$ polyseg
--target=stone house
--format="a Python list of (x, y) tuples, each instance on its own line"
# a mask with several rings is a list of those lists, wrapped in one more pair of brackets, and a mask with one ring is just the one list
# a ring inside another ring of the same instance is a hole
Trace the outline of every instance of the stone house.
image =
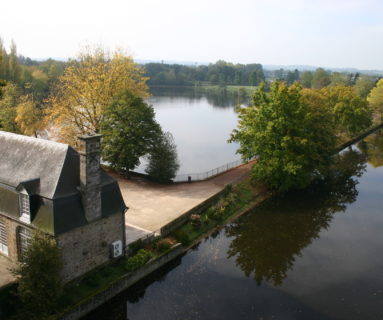
[(100, 135), (86, 136), (80, 137), (80, 148), (78, 152), (68, 145), (50, 141), (0, 131), (0, 254), (14, 262), (19, 260), (28, 245), (33, 230), (39, 230), (53, 236), (62, 251), (64, 263), (63, 276), (65, 282), (72, 280), (98, 266), (105, 264), (124, 253), (125, 243), (125, 213), (126, 207), (117, 182), (100, 168)]

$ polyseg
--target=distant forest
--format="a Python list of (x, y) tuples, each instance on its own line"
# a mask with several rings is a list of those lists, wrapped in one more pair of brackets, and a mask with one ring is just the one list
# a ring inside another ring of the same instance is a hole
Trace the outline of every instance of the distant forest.
[(262, 82), (270, 82), (277, 79), (285, 81), (289, 86), (296, 81), (300, 82), (303, 87), (319, 89), (331, 85), (364, 86), (362, 95), (366, 95), (379, 79), (379, 77), (366, 75), (366, 74), (342, 72), (333, 72), (320, 68), (313, 71), (305, 71), (281, 69), (275, 70), (264, 70), (261, 64), (234, 64), (220, 60), (213, 64), (196, 66), (158, 63), (149, 63), (142, 66), (149, 78), (148, 84), (154, 86), (165, 86), (176, 85), (180, 86), (202, 84), (217, 85), (224, 86), (228, 85), (245, 86), (257, 86)]
[[(215, 63), (204, 65), (187, 65), (156, 63), (149, 63), (141, 65), (147, 77), (149, 86), (189, 86), (202, 85), (225, 86), (229, 85), (244, 86), (258, 86), (262, 81), (268, 83), (276, 79), (285, 80), (289, 85), (298, 80), (303, 87), (319, 89), (331, 85), (342, 85), (355, 86), (359, 94), (365, 97), (380, 77), (357, 73), (335, 72), (319, 68), (315, 71), (305, 71), (280, 69), (276, 70), (264, 70), (261, 64), (234, 64), (220, 60)], [(12, 41), (10, 50), (6, 50), (0, 37), (0, 87), (12, 82), (16, 85), (20, 94), (32, 95), (35, 100), (41, 102), (47, 97), (52, 86), (63, 73), (67, 62), (50, 59), (42, 61), (36, 61), (18, 54), (16, 46)]]

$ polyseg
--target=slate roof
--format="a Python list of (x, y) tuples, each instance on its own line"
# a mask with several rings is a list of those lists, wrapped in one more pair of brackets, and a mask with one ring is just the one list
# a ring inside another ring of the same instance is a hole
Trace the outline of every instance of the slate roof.
[(70, 169), (65, 166), (73, 166), (73, 161), (76, 156), (76, 151), (68, 145), (51, 141), (0, 131), (0, 182), (16, 188), (22, 183), (32, 180), (40, 179), (38, 194), (43, 197), (51, 199), (61, 195), (65, 191), (59, 183), (59, 181), (68, 183), (73, 185), (78, 181), (65, 181), (74, 179), (63, 176), (63, 170)]
[[(80, 161), (78, 152), (68, 145), (46, 140), (0, 131), (0, 213), (17, 219), (19, 215), (18, 192), (25, 190), (31, 197), (31, 213), (32, 219), (31, 224), (37, 228), (55, 235), (68, 231), (88, 223), (83, 209), (79, 185)], [(117, 181), (100, 169), (101, 187), (101, 207), (102, 217), (123, 213), (126, 209)]]

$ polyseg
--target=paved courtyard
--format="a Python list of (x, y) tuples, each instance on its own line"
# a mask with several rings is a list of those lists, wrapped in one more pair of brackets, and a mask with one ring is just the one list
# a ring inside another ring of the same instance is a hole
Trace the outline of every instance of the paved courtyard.
[[(230, 183), (234, 184), (244, 179), (249, 174), (252, 162), (233, 169), (208, 180), (199, 182), (187, 183), (178, 183), (170, 185), (162, 185), (135, 178), (131, 180), (124, 179), (116, 174), (112, 174), (118, 181), (124, 200), (129, 209), (126, 213), (127, 235), (127, 244), (142, 236), (158, 230), (168, 223), (212, 196), (224, 188), (225, 185)], [(137, 227), (138, 230), (131, 230)]]

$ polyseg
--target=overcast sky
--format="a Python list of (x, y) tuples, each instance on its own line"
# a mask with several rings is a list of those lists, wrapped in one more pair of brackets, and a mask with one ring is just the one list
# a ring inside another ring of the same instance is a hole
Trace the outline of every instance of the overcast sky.
[(111, 0), (107, 1), (91, 0), (69, 0), (63, 1), (49, 0), (1, 1), (0, 34), (7, 46), (12, 38), (16, 43), (20, 54), (34, 58), (61, 57), (74, 57), (82, 45), (89, 44), (102, 44), (109, 47), (124, 47), (136, 59), (191, 61), (200, 62), (214, 62), (220, 59), (237, 63), (254, 63), (288, 65), (309, 65), (329, 67), (353, 67), (365, 69), (383, 69), (383, 0), (377, 0), (190, 0)]

